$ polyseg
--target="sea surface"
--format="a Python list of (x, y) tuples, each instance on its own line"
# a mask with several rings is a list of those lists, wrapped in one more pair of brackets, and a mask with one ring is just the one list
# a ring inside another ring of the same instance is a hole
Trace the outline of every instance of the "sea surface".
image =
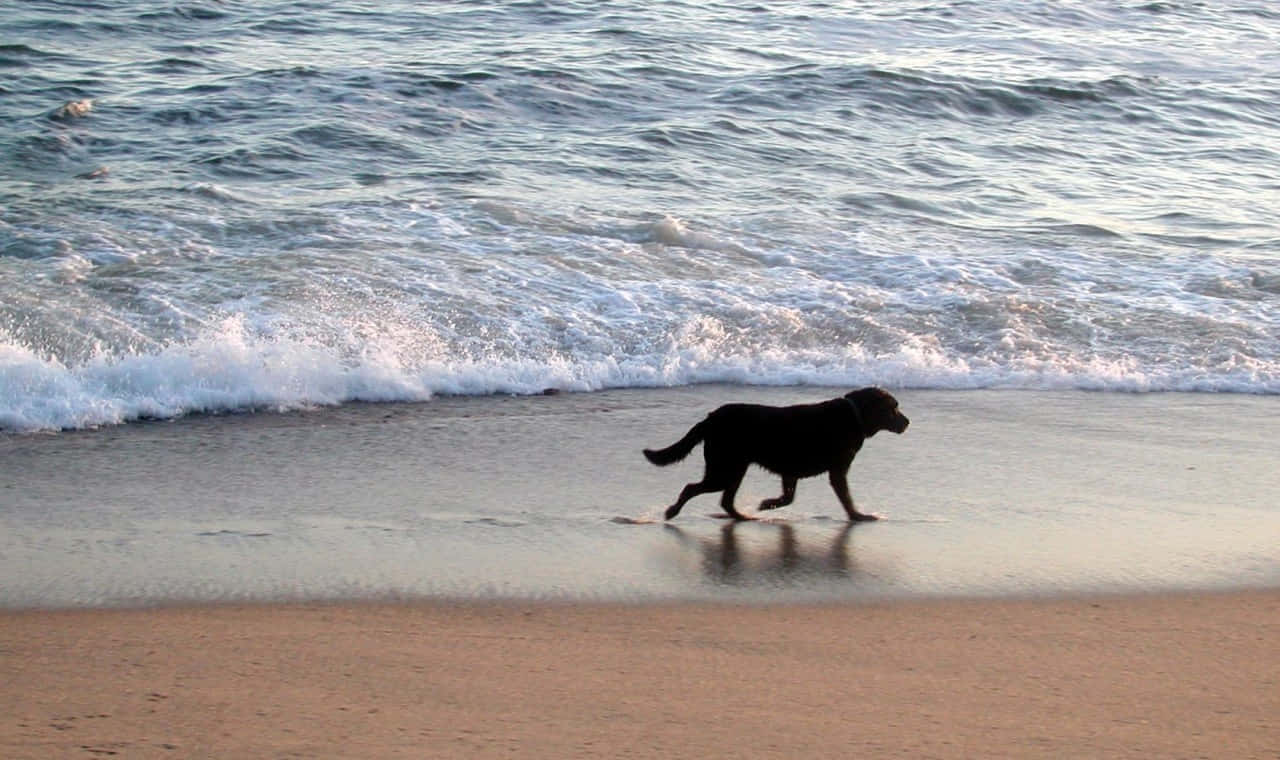
[(1007, 389), (1280, 393), (1280, 12), (1269, 2), (672, 2), (29, 2), (0, 8), (0, 431), (73, 430), (205, 412), (297, 409), (359, 401), (423, 401), (434, 397), (679, 386), (702, 383), (850, 386), (875, 383), (898, 389)]

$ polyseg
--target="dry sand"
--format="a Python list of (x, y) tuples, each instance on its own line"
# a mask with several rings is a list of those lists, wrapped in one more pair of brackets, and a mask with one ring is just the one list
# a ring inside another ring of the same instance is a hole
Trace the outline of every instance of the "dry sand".
[(1280, 592), (1265, 592), (1030, 601), (927, 601), (819, 606), (633, 606), (526, 604), (321, 605), (8, 612), (0, 615), (0, 757), (45, 759), (117, 755), (126, 758), (829, 757), (1280, 758)]

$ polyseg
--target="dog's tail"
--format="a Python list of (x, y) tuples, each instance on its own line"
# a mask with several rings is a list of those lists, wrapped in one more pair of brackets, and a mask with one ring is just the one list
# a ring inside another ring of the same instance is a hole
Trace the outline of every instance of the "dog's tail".
[(644, 456), (652, 463), (659, 466), (666, 466), (682, 460), (705, 438), (705, 420), (690, 429), (686, 435), (674, 444), (666, 448), (658, 450), (643, 449)]

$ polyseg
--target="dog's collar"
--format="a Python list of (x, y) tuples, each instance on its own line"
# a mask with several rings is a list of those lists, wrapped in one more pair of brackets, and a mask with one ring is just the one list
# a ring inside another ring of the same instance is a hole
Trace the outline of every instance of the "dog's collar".
[(860, 433), (865, 437), (867, 436), (866, 429), (860, 409), (856, 403), (847, 396), (842, 396), (852, 410)]

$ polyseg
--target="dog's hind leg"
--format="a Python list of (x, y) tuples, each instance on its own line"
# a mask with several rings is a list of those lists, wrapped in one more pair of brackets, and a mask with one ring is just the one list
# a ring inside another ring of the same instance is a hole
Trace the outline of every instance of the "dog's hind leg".
[(721, 490), (721, 487), (711, 484), (705, 479), (699, 482), (687, 484), (682, 490), (676, 502), (667, 508), (665, 512), (665, 519), (670, 520), (677, 516), (685, 504), (691, 499), (699, 495), (716, 491)]
[(780, 497), (762, 500), (759, 507), (762, 510), (770, 510), (786, 506), (793, 502), (795, 494), (797, 482), (797, 478), (784, 476), (782, 485), (783, 491)]
[(726, 474), (726, 483), (721, 498), (721, 506), (729, 516), (736, 520), (747, 520), (752, 519), (738, 512), (733, 504), (736, 493), (747, 470), (747, 465), (734, 469)]

